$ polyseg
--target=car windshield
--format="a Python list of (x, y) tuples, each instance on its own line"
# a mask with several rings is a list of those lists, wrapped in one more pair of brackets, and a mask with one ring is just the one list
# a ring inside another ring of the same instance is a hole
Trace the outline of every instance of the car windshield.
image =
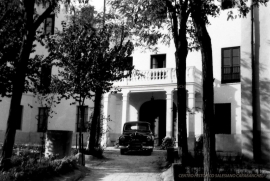
[(150, 124), (144, 123), (127, 123), (129, 124), (125, 124), (124, 129), (124, 131), (130, 131), (137, 130), (144, 131), (148, 131), (150, 130), (149, 125)]

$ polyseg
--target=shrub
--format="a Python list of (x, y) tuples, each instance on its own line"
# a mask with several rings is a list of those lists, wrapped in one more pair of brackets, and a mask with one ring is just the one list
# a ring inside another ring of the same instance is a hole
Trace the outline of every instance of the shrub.
[(119, 139), (117, 139), (114, 144), (114, 148), (119, 148)]
[(165, 150), (166, 149), (170, 147), (174, 147), (175, 145), (175, 139), (170, 137), (166, 137), (162, 139), (161, 149)]
[(77, 165), (75, 157), (66, 157), (57, 161), (54, 157), (47, 158), (31, 157), (33, 155), (26, 154), (22, 154), (24, 155), (17, 156), (13, 156), (11, 160), (12, 168), (5, 172), (0, 172), (0, 180), (7, 181), (18, 181), (25, 180), (32, 181), (40, 180), (40, 178), (48, 178), (69, 172), (73, 171), (73, 170), (77, 169)]
[(79, 151), (80, 150), (76, 149), (72, 148), (71, 151), (72, 155), (75, 156)]

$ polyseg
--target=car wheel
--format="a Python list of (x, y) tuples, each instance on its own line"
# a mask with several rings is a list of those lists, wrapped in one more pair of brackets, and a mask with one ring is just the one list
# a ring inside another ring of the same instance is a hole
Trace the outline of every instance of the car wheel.
[(123, 155), (126, 153), (126, 149), (120, 149), (120, 154)]

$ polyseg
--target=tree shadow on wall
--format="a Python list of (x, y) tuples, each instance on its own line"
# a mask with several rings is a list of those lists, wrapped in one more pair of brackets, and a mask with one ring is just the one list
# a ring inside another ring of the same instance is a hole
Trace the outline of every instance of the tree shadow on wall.
[[(258, 86), (259, 96), (260, 105), (257, 110), (259, 110), (259, 121), (258, 119), (259, 130), (254, 132), (253, 129), (253, 120), (252, 113), (253, 115), (252, 102), (252, 82), (251, 75), (252, 71), (251, 64), (251, 58), (247, 60), (241, 59), (241, 67), (245, 72), (249, 72), (248, 76), (243, 74), (241, 76), (241, 102), (242, 116), (241, 114), (242, 120), (242, 142), (243, 152), (248, 158), (253, 158), (253, 156), (258, 157), (260, 161), (270, 162), (270, 101), (270, 79), (264, 77), (260, 78), (266, 70), (267, 72), (267, 67), (265, 64), (258, 62), (258, 66), (259, 72), (258, 78), (259, 82)], [(255, 60), (259, 60), (259, 55), (257, 55)], [(250, 56), (251, 57), (250, 53), (246, 53)]]

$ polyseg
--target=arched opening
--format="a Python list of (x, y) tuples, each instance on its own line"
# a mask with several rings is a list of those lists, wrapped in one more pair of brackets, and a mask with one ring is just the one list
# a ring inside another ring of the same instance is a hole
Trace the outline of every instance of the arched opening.
[[(153, 133), (155, 136), (155, 143), (156, 145), (160, 145), (162, 143), (162, 139), (166, 136), (166, 100), (151, 100), (142, 104), (141, 108), (140, 106), (139, 116), (139, 120), (141, 121), (145, 121), (151, 123), (151, 129)], [(173, 116), (174, 124), (173, 124), (175, 127), (176, 113), (176, 107), (174, 103), (173, 105)]]

